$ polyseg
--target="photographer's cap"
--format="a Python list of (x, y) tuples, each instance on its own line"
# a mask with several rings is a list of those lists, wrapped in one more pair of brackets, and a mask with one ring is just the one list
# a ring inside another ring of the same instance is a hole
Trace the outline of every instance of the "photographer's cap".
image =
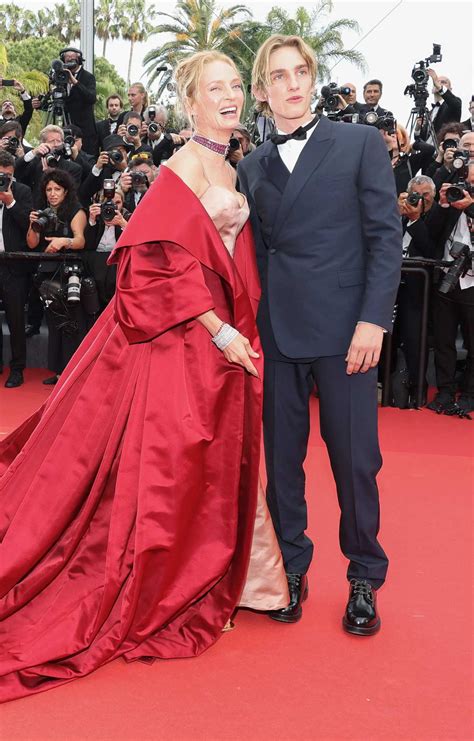
[(134, 149), (134, 145), (126, 141), (118, 135), (113, 134), (106, 137), (103, 142), (103, 150), (110, 150), (120, 146), (125, 148), (129, 151)]

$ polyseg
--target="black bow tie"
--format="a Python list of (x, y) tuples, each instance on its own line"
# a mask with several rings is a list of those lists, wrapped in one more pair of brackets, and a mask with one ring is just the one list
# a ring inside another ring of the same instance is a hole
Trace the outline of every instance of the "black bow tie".
[(270, 139), (274, 144), (279, 145), (284, 143), (292, 139), (299, 140), (303, 140), (307, 138), (307, 132), (315, 126), (319, 119), (317, 114), (309, 123), (304, 126), (298, 127), (295, 131), (290, 134), (278, 134), (278, 133), (271, 135)]

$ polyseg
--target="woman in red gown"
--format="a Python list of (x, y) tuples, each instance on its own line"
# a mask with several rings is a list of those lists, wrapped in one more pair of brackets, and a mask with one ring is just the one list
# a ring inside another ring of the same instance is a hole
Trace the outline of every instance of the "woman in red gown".
[(225, 160), (225, 145), (239, 118), (243, 97), (240, 79), (231, 60), (214, 52), (202, 52), (181, 63), (177, 71), (177, 86), (198, 135), (170, 160), (136, 210), (110, 261), (118, 263), (117, 294), (75, 354), (45, 406), (0, 444), (0, 639), (0, 699), (4, 701), (45, 690), (87, 674), (119, 656), (131, 660), (196, 656), (214, 643), (239, 603), (270, 610), (287, 605), (286, 582), (278, 549), (258, 484), (263, 363), (254, 318), (259, 289), (246, 201), (236, 193), (232, 170)]

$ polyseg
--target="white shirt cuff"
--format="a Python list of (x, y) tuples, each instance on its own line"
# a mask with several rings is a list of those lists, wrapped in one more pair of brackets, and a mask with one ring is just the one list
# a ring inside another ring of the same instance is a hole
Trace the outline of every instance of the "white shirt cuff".
[(33, 150), (29, 150), (24, 156), (24, 161), (27, 162), (31, 162), (35, 157), (36, 156)]
[(14, 198), (13, 201), (8, 205), (6, 205), (6, 208), (9, 209), (13, 207), (16, 203), (16, 201)]
[(97, 165), (94, 165), (91, 171), (92, 173), (95, 177), (99, 177), (102, 171), (102, 168), (98, 168)]

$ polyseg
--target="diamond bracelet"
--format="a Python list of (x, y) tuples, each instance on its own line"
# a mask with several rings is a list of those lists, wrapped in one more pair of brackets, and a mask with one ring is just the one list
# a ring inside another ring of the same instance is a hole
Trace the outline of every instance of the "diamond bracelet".
[(237, 329), (226, 323), (224, 323), (220, 328), (216, 334), (211, 340), (216, 346), (219, 350), (223, 350), (237, 337), (239, 333)]

